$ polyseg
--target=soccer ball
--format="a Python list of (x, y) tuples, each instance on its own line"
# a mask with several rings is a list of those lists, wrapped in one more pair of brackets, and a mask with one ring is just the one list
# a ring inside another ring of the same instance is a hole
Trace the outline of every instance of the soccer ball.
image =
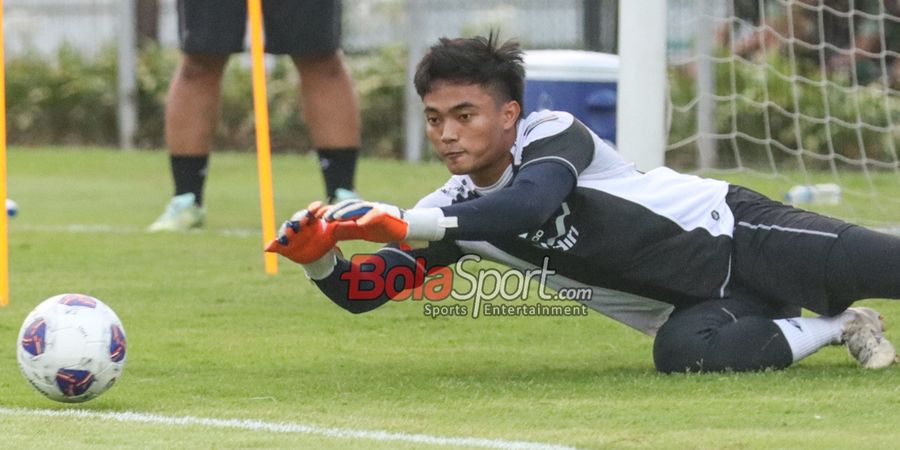
[(18, 211), (18, 205), (15, 201), (10, 199), (6, 199), (6, 204), (7, 216), (9, 217), (13, 217), (17, 215)]
[(39, 391), (53, 400), (70, 403), (83, 402), (99, 396), (111, 387), (123, 371), (126, 360), (126, 338), (124, 329), (120, 320), (112, 309), (98, 299), (83, 294), (61, 294), (47, 299), (37, 306), (26, 318), (19, 332), (17, 344), (17, 357), (20, 369), (27, 380)]

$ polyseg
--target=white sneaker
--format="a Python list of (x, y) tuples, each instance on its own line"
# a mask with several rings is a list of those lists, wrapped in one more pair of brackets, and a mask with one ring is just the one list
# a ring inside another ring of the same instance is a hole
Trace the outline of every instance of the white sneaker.
[(358, 194), (354, 191), (342, 188), (339, 188), (335, 190), (334, 198), (329, 199), (329, 204), (336, 204), (342, 201), (352, 199), (356, 199), (360, 198)]
[(195, 194), (191, 193), (186, 193), (172, 198), (161, 216), (146, 229), (150, 232), (167, 231), (185, 231), (202, 226), (205, 218), (205, 211), (195, 204)]
[(853, 307), (846, 310), (857, 316), (843, 325), (842, 341), (847, 347), (849, 352), (859, 363), (863, 368), (874, 369), (885, 368), (897, 361), (898, 357), (893, 344), (883, 336), (884, 326), (883, 318), (876, 310), (866, 307)]

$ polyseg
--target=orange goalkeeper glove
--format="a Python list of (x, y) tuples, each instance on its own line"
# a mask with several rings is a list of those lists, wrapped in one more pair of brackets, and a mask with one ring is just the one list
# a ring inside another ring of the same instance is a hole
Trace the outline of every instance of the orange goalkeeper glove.
[(405, 210), (389, 204), (370, 202), (360, 199), (349, 199), (330, 207), (320, 216), (328, 223), (339, 223), (333, 231), (338, 240), (363, 239), (372, 242), (388, 243), (409, 240), (435, 241), (443, 238), (446, 227), (455, 226), (455, 218), (448, 222), (439, 208), (426, 208)]
[(407, 237), (409, 227), (407, 222), (401, 218), (376, 208), (374, 208), (355, 219), (336, 222), (327, 222), (331, 224), (335, 224), (334, 235), (339, 241), (355, 239), (362, 239), (370, 242), (387, 243), (403, 241)]
[(328, 254), (335, 247), (337, 240), (333, 231), (339, 223), (328, 223), (316, 217), (316, 213), (320, 212), (324, 205), (320, 202), (314, 202), (305, 209), (297, 212), (289, 220), (284, 223), (279, 231), (279, 237), (266, 245), (265, 251), (277, 253), (299, 264), (308, 264), (318, 261)]

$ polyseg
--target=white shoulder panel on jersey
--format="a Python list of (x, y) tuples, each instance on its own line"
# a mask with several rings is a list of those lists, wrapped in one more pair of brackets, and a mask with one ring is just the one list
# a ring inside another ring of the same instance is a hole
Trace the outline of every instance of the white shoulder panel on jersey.
[(666, 167), (661, 167), (642, 174), (638, 172), (632, 175), (608, 179), (578, 179), (578, 186), (598, 190), (643, 206), (657, 214), (671, 220), (687, 231), (699, 228), (705, 228), (714, 236), (724, 235), (732, 236), (734, 225), (734, 215), (725, 200), (729, 184), (723, 181), (678, 173)]
[[(522, 151), (531, 143), (563, 132), (572, 126), (575, 119), (570, 113), (559, 111), (542, 110), (530, 114), (518, 124), (516, 143), (513, 148), (514, 164), (518, 166), (522, 164)], [(603, 140), (587, 127), (593, 141), (593, 157), (590, 164), (578, 176), (579, 178), (594, 179), (602, 179), (613, 178), (637, 173), (634, 164), (623, 159), (613, 146)]]
[[(657, 331), (668, 318), (674, 308), (672, 305), (652, 299), (625, 292), (585, 284), (560, 275), (549, 275), (547, 279), (547, 286), (552, 289), (557, 290), (561, 288), (590, 288), (592, 293), (591, 299), (579, 302), (594, 310), (650, 336), (655, 336)], [(534, 265), (507, 253), (484, 241), (456, 241), (460, 248), (465, 253), (476, 254), (488, 260), (503, 264), (513, 269), (522, 270), (530, 270), (539, 268)]]
[(542, 110), (531, 113), (517, 124), (517, 137), (513, 149), (514, 164), (517, 166), (521, 164), (523, 149), (532, 142), (561, 133), (570, 127), (574, 121), (574, 117), (569, 113), (561, 111)]
[(467, 176), (461, 175), (453, 175), (442, 187), (425, 196), (416, 203), (415, 208), (442, 207), (450, 205), (454, 199), (461, 195), (466, 198), (474, 186)]
[(635, 175), (639, 173), (634, 164), (623, 159), (614, 147), (603, 140), (591, 131), (591, 135), (594, 142), (594, 156), (591, 162), (579, 176), (579, 180), (600, 180)]

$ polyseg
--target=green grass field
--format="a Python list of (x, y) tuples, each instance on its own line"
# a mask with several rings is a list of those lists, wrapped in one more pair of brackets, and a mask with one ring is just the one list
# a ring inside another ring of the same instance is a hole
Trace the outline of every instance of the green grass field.
[[(208, 226), (202, 231), (185, 234), (146, 234), (142, 229), (158, 215), (171, 194), (167, 159), (162, 152), (124, 152), (105, 150), (13, 149), (9, 155), (9, 193), (20, 205), (20, 215), (10, 221), (11, 304), (0, 311), (0, 385), (0, 435), (3, 448), (421, 448), (530, 448), (561, 446), (589, 448), (896, 448), (900, 439), (900, 367), (870, 372), (858, 369), (842, 347), (828, 348), (784, 372), (661, 376), (652, 369), (651, 339), (604, 317), (427, 318), (418, 302), (398, 302), (357, 317), (335, 307), (307, 281), (299, 268), (281, 259), (278, 276), (264, 275), (254, 155), (214, 154), (207, 190)], [(119, 384), (101, 397), (79, 406), (50, 402), (29, 386), (17, 369), (14, 344), (22, 319), (42, 299), (66, 291), (94, 295), (115, 308), (125, 325), (129, 343), (127, 368)], [(368, 198), (408, 205), (443, 182), (446, 171), (439, 165), (412, 166), (390, 161), (362, 160), (358, 185)], [(315, 159), (288, 155), (274, 157), (277, 221), (322, 195), (322, 186)], [(889, 338), (900, 341), (900, 302), (865, 301), (888, 316)], [(347, 253), (375, 248), (364, 244), (344, 246)], [(757, 189), (775, 196), (776, 186), (759, 185)]]

